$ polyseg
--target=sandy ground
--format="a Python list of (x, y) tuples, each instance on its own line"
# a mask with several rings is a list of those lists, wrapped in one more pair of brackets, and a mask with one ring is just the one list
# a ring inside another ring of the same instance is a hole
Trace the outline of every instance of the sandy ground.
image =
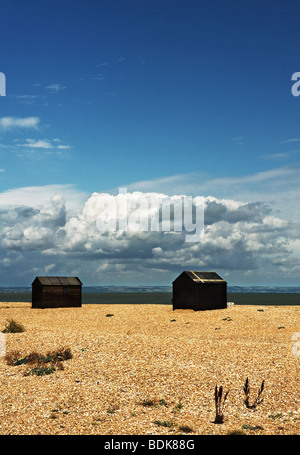
[[(18, 350), (22, 357), (35, 351), (44, 354), (62, 347), (70, 347), (73, 357), (63, 362), (64, 368), (45, 376), (27, 375), (29, 365), (8, 365), (4, 357), (0, 357), (0, 435), (73, 435), (77, 434), (128, 435), (227, 435), (234, 431), (249, 435), (288, 435), (300, 433), (300, 342), (300, 307), (278, 306), (235, 306), (222, 310), (195, 312), (191, 310), (172, 310), (172, 305), (85, 305), (81, 308), (55, 309), (32, 309), (29, 303), (11, 303), (1, 302), (0, 307), (0, 331), (10, 319), (23, 324), (26, 330), (21, 333), (1, 333), (2, 349), (5, 340), (5, 354)], [(229, 391), (224, 410), (224, 424), (213, 423), (215, 418), (214, 390), (216, 385)], [(250, 405), (254, 402), (261, 384), (264, 379), (263, 401), (254, 409), (247, 409), (243, 387), (247, 376), (250, 384)]]

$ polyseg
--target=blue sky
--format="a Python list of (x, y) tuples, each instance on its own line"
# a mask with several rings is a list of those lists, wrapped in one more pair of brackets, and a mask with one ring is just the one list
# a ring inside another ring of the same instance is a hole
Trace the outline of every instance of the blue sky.
[[(299, 213), (298, 207), (300, 135), (299, 124), (300, 98), (291, 95), (292, 73), (299, 71), (299, 1), (269, 1), (123, 0), (25, 1), (11, 0), (2, 2), (0, 17), (0, 71), (6, 75), (6, 96), (0, 97), (0, 134), (1, 284), (26, 284), (38, 274), (78, 274), (86, 284), (169, 284), (184, 269), (213, 269), (224, 275), (230, 284), (298, 284), (300, 243), (298, 239)], [(88, 212), (91, 194), (116, 194), (121, 186), (133, 191), (206, 197), (208, 228), (203, 245), (183, 245), (177, 238), (171, 243), (170, 236), (139, 238), (105, 238), (90, 227), (97, 214)]]

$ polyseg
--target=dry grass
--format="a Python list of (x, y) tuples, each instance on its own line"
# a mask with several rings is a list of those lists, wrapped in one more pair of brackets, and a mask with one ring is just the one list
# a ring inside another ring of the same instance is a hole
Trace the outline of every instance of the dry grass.
[(21, 324), (12, 319), (8, 319), (10, 320), (7, 320), (6, 324), (3, 330), (1, 331), (4, 333), (16, 333), (23, 332), (26, 330), (24, 326)]
[[(0, 358), (0, 434), (159, 434), (299, 434), (300, 426), (300, 358), (295, 355), (293, 334), (300, 331), (300, 307), (267, 307), (237, 306), (223, 310), (196, 312), (189, 310), (173, 310), (169, 305), (86, 305), (81, 308), (59, 309), (32, 309), (28, 303), (0, 303), (0, 326), (4, 326), (6, 321), (12, 319), (26, 327), (26, 331), (18, 333), (5, 333), (6, 352), (10, 358)], [(34, 374), (24, 375), (28, 369), (27, 362), (16, 364), (16, 359), (33, 357), (37, 366), (41, 357), (55, 352), (62, 346), (69, 351), (69, 359), (63, 362), (64, 367), (38, 377)], [(222, 384), (224, 391), (230, 390), (224, 411), (224, 423), (215, 425), (215, 384)], [(246, 408), (244, 387), (245, 378), (249, 378), (250, 389), (250, 405), (254, 402), (264, 380), (263, 399), (256, 408)]]
[(64, 369), (62, 362), (68, 360), (72, 358), (72, 354), (70, 348), (60, 347), (59, 349), (42, 354), (34, 351), (24, 356), (18, 351), (14, 350), (6, 353), (4, 357), (7, 364), (13, 366), (18, 366), (24, 364), (32, 367), (28, 370), (23, 373), (26, 376), (35, 374), (35, 375), (39, 376), (51, 374), (57, 369), (62, 370)]

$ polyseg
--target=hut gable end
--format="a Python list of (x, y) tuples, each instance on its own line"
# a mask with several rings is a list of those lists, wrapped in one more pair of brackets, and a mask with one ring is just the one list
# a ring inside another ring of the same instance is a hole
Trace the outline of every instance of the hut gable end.
[(173, 283), (177, 280), (181, 279), (182, 280), (184, 279), (188, 281), (192, 280), (194, 282), (204, 283), (204, 282), (208, 283), (209, 282), (225, 282), (216, 272), (210, 271), (183, 271), (174, 281)]
[(227, 307), (227, 282), (215, 272), (211, 271), (183, 271), (173, 282), (173, 297), (172, 301), (173, 305), (173, 309), (191, 309), (198, 310), (219, 309)]

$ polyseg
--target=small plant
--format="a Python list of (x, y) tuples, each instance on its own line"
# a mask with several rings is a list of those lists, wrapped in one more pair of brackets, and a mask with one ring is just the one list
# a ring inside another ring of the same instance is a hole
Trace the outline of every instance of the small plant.
[(16, 350), (14, 350), (6, 353), (4, 358), (8, 366), (9, 365), (15, 365), (15, 363), (16, 359), (20, 358), (20, 352)]
[(54, 362), (52, 363), (60, 362), (71, 359), (73, 356), (70, 348), (67, 347), (67, 348), (62, 347), (58, 349), (59, 350), (48, 352), (46, 355), (44, 359), (44, 362)]
[(241, 430), (233, 430), (229, 432), (228, 431), (227, 435), (239, 435), (237, 436), (241, 435), (245, 435), (244, 434)]
[(162, 406), (168, 406), (168, 402), (167, 404), (166, 400), (162, 399), (159, 400), (156, 398), (153, 399), (147, 398), (138, 403), (139, 404), (145, 407), (153, 407), (151, 406), (158, 408)]
[(14, 359), (13, 360), (13, 366), (16, 366), (24, 364), (32, 364), (37, 363), (37, 364), (41, 363), (39, 354), (35, 352), (33, 352), (26, 356), (22, 357), (18, 356)]
[(282, 413), (277, 413), (279, 414), (272, 414), (268, 415), (268, 419), (269, 418), (273, 420), (282, 418)]
[(50, 367), (37, 366), (31, 369), (25, 376), (34, 375), (40, 376), (52, 374), (56, 369), (53, 365), (49, 366)]
[(107, 414), (114, 414), (116, 411), (117, 409), (118, 411), (119, 407), (117, 404), (113, 404), (107, 409), (106, 413), (107, 411)]
[(258, 392), (257, 396), (252, 405), (251, 406), (249, 401), (250, 397), (250, 389), (249, 380), (247, 376), (243, 390), (244, 390), (245, 398), (244, 402), (247, 408), (250, 409), (254, 409), (260, 404), (263, 402), (263, 398), (261, 398), (262, 393), (264, 389), (264, 379)]
[(194, 432), (193, 428), (192, 428), (187, 425), (182, 425), (184, 426), (179, 426), (178, 430), (184, 433), (190, 433)]
[(26, 331), (25, 330), (25, 328), (22, 324), (18, 323), (12, 319), (8, 320), (4, 329), (2, 332), (3, 333), (18, 333)]
[(165, 427), (170, 428), (174, 426), (174, 423), (170, 421), (165, 421), (155, 420), (154, 423), (155, 425)]
[(162, 399), (160, 401), (159, 399), (158, 406), (166, 406), (169, 404), (165, 401), (167, 400)]
[(157, 404), (157, 401), (152, 399), (145, 399), (141, 401), (140, 404), (145, 407), (149, 407), (154, 406)]
[(254, 426), (246, 424), (243, 424), (242, 427), (243, 429), (254, 430), (254, 431), (257, 430), (263, 430), (263, 427), (259, 425)]
[(171, 412), (174, 413), (175, 413), (181, 410), (183, 406), (184, 405), (180, 402), (177, 404), (176, 404)]
[(108, 408), (107, 410), (107, 414), (111, 414), (115, 413), (115, 409), (111, 408)]
[(216, 384), (215, 389), (215, 406), (216, 414), (215, 419), (213, 423), (220, 424), (224, 423), (224, 415), (223, 413), (225, 405), (226, 400), (229, 393), (229, 391), (228, 391), (223, 395), (223, 388), (224, 387), (220, 386), (219, 390)]

